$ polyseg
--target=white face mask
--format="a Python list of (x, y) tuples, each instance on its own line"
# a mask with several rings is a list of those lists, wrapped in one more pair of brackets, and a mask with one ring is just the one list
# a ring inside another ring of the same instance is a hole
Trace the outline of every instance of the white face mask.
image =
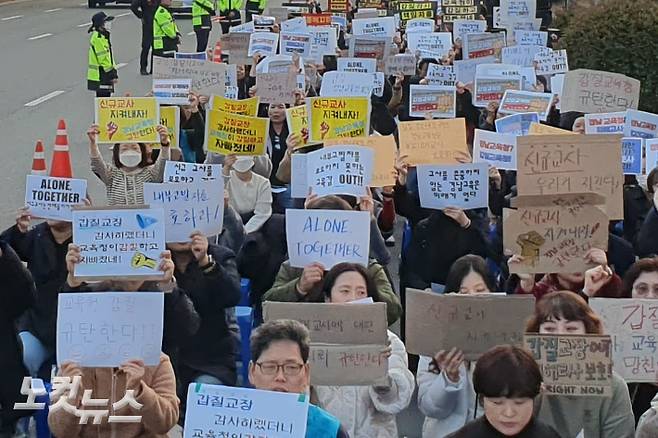
[(132, 151), (127, 151), (119, 153), (119, 160), (122, 165), (129, 168), (133, 168), (138, 166), (142, 160), (142, 156), (140, 152)]
[(108, 31), (110, 31), (112, 27), (112, 22), (110, 21), (106, 21), (104, 24), (104, 28)]
[(254, 165), (254, 161), (250, 158), (252, 157), (249, 157), (245, 158), (239, 158), (232, 166), (233, 169), (238, 172), (242, 173), (246, 172), (251, 169)]

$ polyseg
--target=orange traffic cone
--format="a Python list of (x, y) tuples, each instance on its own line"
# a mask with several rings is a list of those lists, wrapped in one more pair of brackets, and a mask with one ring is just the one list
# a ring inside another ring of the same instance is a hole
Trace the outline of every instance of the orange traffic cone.
[(60, 118), (58, 125), (57, 133), (55, 142), (52, 162), (50, 176), (65, 178), (72, 178), (72, 172), (69, 151), (69, 147), (65, 121)]
[(33, 157), (32, 169), (31, 174), (36, 175), (47, 175), (47, 170), (44, 149), (42, 140), (38, 140), (36, 144), (35, 151)]
[(215, 45), (214, 51), (213, 52), (212, 61), (218, 63), (222, 63), (222, 53), (221, 42), (218, 40)]

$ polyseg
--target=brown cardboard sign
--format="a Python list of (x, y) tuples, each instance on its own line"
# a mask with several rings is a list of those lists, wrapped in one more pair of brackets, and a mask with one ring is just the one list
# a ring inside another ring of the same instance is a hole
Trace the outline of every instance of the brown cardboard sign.
[(529, 295), (509, 296), (497, 296), (489, 294), (470, 295), (458, 294), (440, 294), (408, 288), (406, 294), (406, 345), (408, 353), (425, 355), (432, 357), (440, 350), (449, 350), (454, 347), (461, 349), (467, 360), (474, 360), (496, 345), (505, 344), (522, 345), (526, 319), (534, 312), (535, 298)]
[(531, 123), (528, 133), (530, 135), (578, 135), (576, 132), (570, 131), (558, 128), (548, 125), (537, 123)]
[(466, 139), (465, 118), (443, 119), (401, 122), (398, 126), (399, 131), (400, 155), (408, 155), (407, 161), (410, 165), (427, 164), (450, 164), (459, 163), (459, 159), (471, 162)]
[(577, 69), (566, 73), (560, 101), (562, 113), (573, 111), (588, 113), (606, 113), (638, 108), (641, 82), (636, 79), (617, 73), (584, 69)]
[(312, 344), (309, 357), (309, 361), (311, 368), (311, 384), (316, 385), (343, 386), (372, 384), (386, 375), (388, 370), (388, 359), (382, 355), (383, 345), (347, 345), (325, 344)]
[(256, 77), (256, 95), (260, 97), (260, 103), (279, 104), (293, 104), (295, 100), (294, 93), (297, 88), (296, 81), (296, 77), (294, 73), (258, 73)]

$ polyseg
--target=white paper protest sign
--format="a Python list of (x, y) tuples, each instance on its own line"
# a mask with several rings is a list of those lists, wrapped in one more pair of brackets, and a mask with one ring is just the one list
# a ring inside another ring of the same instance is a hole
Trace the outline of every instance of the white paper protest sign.
[(309, 33), (280, 32), (280, 53), (289, 55), (295, 53), (304, 58), (308, 57), (310, 53), (311, 43), (311, 37)]
[(643, 170), (642, 162), (643, 148), (643, 138), (631, 138), (625, 137), (621, 139), (622, 153), (622, 167), (624, 175), (641, 175)]
[(211, 437), (255, 437), (259, 436), (297, 438), (305, 438), (309, 405), (309, 398), (303, 394), (268, 391), (220, 385), (213, 385), (198, 383), (190, 383), (188, 387), (184, 430), (182, 438)]
[(548, 32), (542, 31), (518, 30), (514, 30), (514, 38), (517, 45), (545, 46), (547, 45), (548, 37)]
[(558, 74), (551, 76), (550, 81), (551, 93), (558, 98), (558, 103), (557, 101), (556, 107), (559, 111), (561, 108), (560, 102), (564, 83), (564, 74)]
[(506, 90), (499, 107), (499, 112), (502, 114), (529, 113), (538, 113), (541, 120), (544, 121), (546, 120), (552, 104), (553, 95), (549, 93), (544, 93), (510, 90)]
[(469, 33), (482, 33), (486, 31), (487, 24), (485, 20), (455, 20), (453, 23), (453, 29), (452, 31), (454, 40), (463, 40), (463, 35)]
[(438, 32), (426, 33), (414, 33), (407, 35), (408, 47), (409, 51), (414, 54), (420, 52), (420, 57), (430, 57), (441, 58), (448, 55), (448, 53), (452, 47), (452, 35), (448, 32)]
[[(526, 91), (536, 91), (536, 87), (537, 81), (535, 69), (532, 67), (521, 67), (521, 74), (523, 81), (522, 89)], [(559, 75), (562, 76), (564, 75)]]
[(174, 161), (166, 161), (163, 182), (168, 183), (180, 183), (189, 184), (201, 181), (213, 181), (222, 178), (222, 165), (218, 164), (203, 164)]
[(152, 92), (159, 104), (184, 105), (189, 104), (189, 99), (192, 79), (153, 79)]
[(610, 135), (619, 134), (623, 134), (626, 121), (626, 111), (619, 112), (594, 114), (585, 114), (585, 134), (605, 134)]
[(207, 59), (207, 52), (190, 52), (186, 53), (182, 52), (175, 52), (174, 55), (174, 59), (192, 59), (206, 61)]
[[(346, 145), (339, 147), (326, 148), (307, 153), (307, 181), (313, 192), (320, 196), (332, 194), (341, 194), (357, 196), (363, 196), (372, 179), (374, 156), (373, 148)], [(347, 144), (350, 139), (346, 139)]]
[(299, 153), (293, 153), (291, 156), (291, 198), (306, 198), (309, 193), (308, 175), (307, 166), (307, 154)]
[(324, 73), (320, 91), (320, 97), (370, 97), (374, 86), (372, 74), (349, 72), (345, 72), (332, 71)]
[(84, 204), (87, 188), (87, 180), (52, 177), (37, 175), (27, 175), (26, 179), (25, 200), (25, 204), (29, 209), (30, 215), (35, 218), (68, 221), (72, 221), (72, 207)]
[(249, 44), (247, 56), (252, 56), (257, 53), (263, 56), (273, 55), (277, 53), (279, 34), (270, 32), (255, 32), (251, 34)]
[(312, 263), (321, 263), (326, 270), (339, 263), (346, 262), (358, 263), (367, 267), (369, 251), (370, 227), (370, 213), (361, 211), (301, 209), (286, 209), (286, 231), (289, 260), (291, 266), (302, 268)]
[(415, 84), (410, 86), (409, 99), (409, 115), (413, 117), (425, 117), (429, 112), (433, 118), (455, 118), (456, 112), (456, 87), (452, 86), (428, 85), (417, 85)]
[(500, 10), (501, 18), (505, 23), (512, 22), (535, 20), (536, 16), (536, 0), (507, 0), (500, 3)]
[(480, 77), (476, 75), (474, 89), (472, 96), (474, 106), (485, 107), (492, 102), (500, 102), (507, 90), (521, 90), (522, 86), (522, 77), (520, 76), (509, 77), (489, 76)]
[(380, 17), (376, 18), (354, 19), (352, 21), (352, 35), (359, 36), (363, 35), (370, 36), (379, 36), (392, 37), (395, 35), (396, 29), (394, 18), (392, 17)]
[(505, 64), (509, 64), (524, 67), (534, 67), (534, 62), (535, 56), (539, 53), (551, 50), (546, 47), (531, 45), (516, 45), (518, 46), (504, 47), (502, 50), (502, 62)]
[(369, 73), (376, 73), (376, 59), (368, 58), (345, 58), (341, 57), (337, 59), (337, 70), (340, 72)]
[(281, 25), (282, 25), (281, 30), (284, 32), (301, 32), (305, 33), (307, 30), (307, 26), (306, 21), (304, 17), (295, 17), (282, 22)]
[(429, 64), (425, 78), (428, 80), (429, 84), (443, 86), (447, 86), (454, 87), (456, 83), (456, 75), (454, 70), (454, 66), (450, 65)]
[(645, 145), (646, 169), (646, 173), (649, 174), (653, 168), (658, 167), (658, 139), (648, 139), (644, 141)]
[(56, 335), (56, 353), (58, 365), (68, 362), (74, 362), (82, 367), (117, 367), (131, 360), (142, 360), (146, 366), (158, 366), (160, 359), (163, 331), (164, 296), (162, 292), (106, 292), (60, 293), (58, 297)]
[(477, 129), (475, 131), (473, 145), (473, 162), (478, 163), (482, 162), (487, 163), (499, 169), (510, 170), (517, 170), (516, 135), (512, 134), (502, 134), (485, 130)]
[(564, 50), (558, 50), (544, 51), (536, 54), (534, 60), (536, 62), (535, 66), (537, 74), (542, 75), (562, 74), (569, 71), (567, 51), (563, 49)]
[(487, 76), (491, 77), (510, 78), (514, 78), (516, 79), (521, 77), (521, 73), (522, 67), (514, 65), (505, 64), (497, 63), (492, 64), (480, 64), (476, 66), (476, 76), (481, 76), (483, 77)]
[(90, 278), (125, 277), (145, 277), (162, 278), (163, 272), (158, 269), (162, 252), (166, 250), (165, 243), (165, 228), (164, 211), (160, 209), (135, 208), (113, 209), (82, 209), (73, 211), (73, 241), (80, 249), (81, 261), (75, 267), (75, 277)]
[(330, 27), (318, 27), (314, 26), (309, 28), (309, 32), (311, 35), (311, 46), (309, 58), (311, 60), (318, 64), (321, 64), (324, 55), (335, 55), (337, 44), (337, 38), (335, 30)]
[(658, 115), (642, 111), (632, 109), (628, 109), (626, 112), (624, 130), (624, 136), (629, 137), (634, 137), (646, 139), (656, 138), (658, 133)]
[(539, 113), (519, 113), (495, 119), (496, 132), (502, 134), (510, 134), (516, 136), (524, 136), (529, 134), (530, 126), (534, 123), (539, 123)]
[(498, 62), (495, 57), (483, 57), (469, 60), (458, 60), (454, 61), (454, 69), (457, 82), (462, 82), (464, 85), (473, 84), (476, 76), (476, 69), (478, 65), (485, 63), (485, 64)]
[(448, 207), (453, 207), (465, 209), (482, 208), (488, 207), (488, 163), (471, 163), (455, 165), (417, 165), (418, 186), (421, 208), (442, 209)]
[(224, 181), (222, 177), (215, 181), (198, 181), (192, 184), (150, 183), (144, 183), (144, 198), (146, 203), (153, 207), (164, 209), (167, 213), (165, 219), (165, 230), (166, 242), (188, 242), (193, 231), (200, 231), (206, 236), (220, 235), (222, 230), (224, 207)]
[(421, 32), (425, 33), (426, 32), (433, 32), (435, 25), (434, 20), (426, 18), (416, 18), (406, 22), (405, 32), (407, 35), (412, 33)]
[(397, 54), (393, 56), (389, 56), (385, 58), (385, 66), (384, 73), (387, 75), (403, 74), (404, 75), (411, 75), (415, 74), (416, 70), (416, 60), (415, 55), (411, 54)]
[(506, 45), (505, 34), (503, 33), (472, 33), (464, 34), (463, 39), (463, 59), (465, 60), (493, 56), (499, 61), (501, 60), (502, 50)]

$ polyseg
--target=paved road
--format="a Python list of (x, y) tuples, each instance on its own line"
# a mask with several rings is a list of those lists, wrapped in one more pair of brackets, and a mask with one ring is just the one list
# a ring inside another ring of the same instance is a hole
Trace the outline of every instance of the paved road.
[[(88, 179), (90, 195), (98, 203), (105, 203), (104, 187), (89, 170), (88, 147), (85, 132), (93, 120), (93, 93), (86, 89), (87, 54), (89, 37), (87, 33), (92, 14), (99, 10), (89, 10), (81, 0), (21, 0), (0, 4), (0, 101), (0, 148), (3, 157), (0, 161), (0, 230), (13, 224), (16, 209), (24, 204), (25, 175), (29, 173), (36, 140), (43, 138), (49, 167), (58, 119), (63, 117), (67, 123), (74, 177)], [(150, 89), (151, 78), (138, 75), (141, 31), (139, 22), (126, 7), (109, 6), (102, 9), (116, 17), (112, 29), (112, 42), (115, 59), (120, 68), (117, 96), (128, 92), (141, 96)], [(411, 408), (399, 416), (400, 436), (419, 437), (422, 417), (416, 408), (414, 399)], [(183, 36), (182, 51), (194, 51), (195, 42), (190, 19), (179, 19), (178, 24)], [(397, 267), (391, 266), (391, 270), (397, 282)], [(109, 156), (108, 150), (104, 150), (105, 157)], [(218, 38), (211, 36), (210, 42)]]

